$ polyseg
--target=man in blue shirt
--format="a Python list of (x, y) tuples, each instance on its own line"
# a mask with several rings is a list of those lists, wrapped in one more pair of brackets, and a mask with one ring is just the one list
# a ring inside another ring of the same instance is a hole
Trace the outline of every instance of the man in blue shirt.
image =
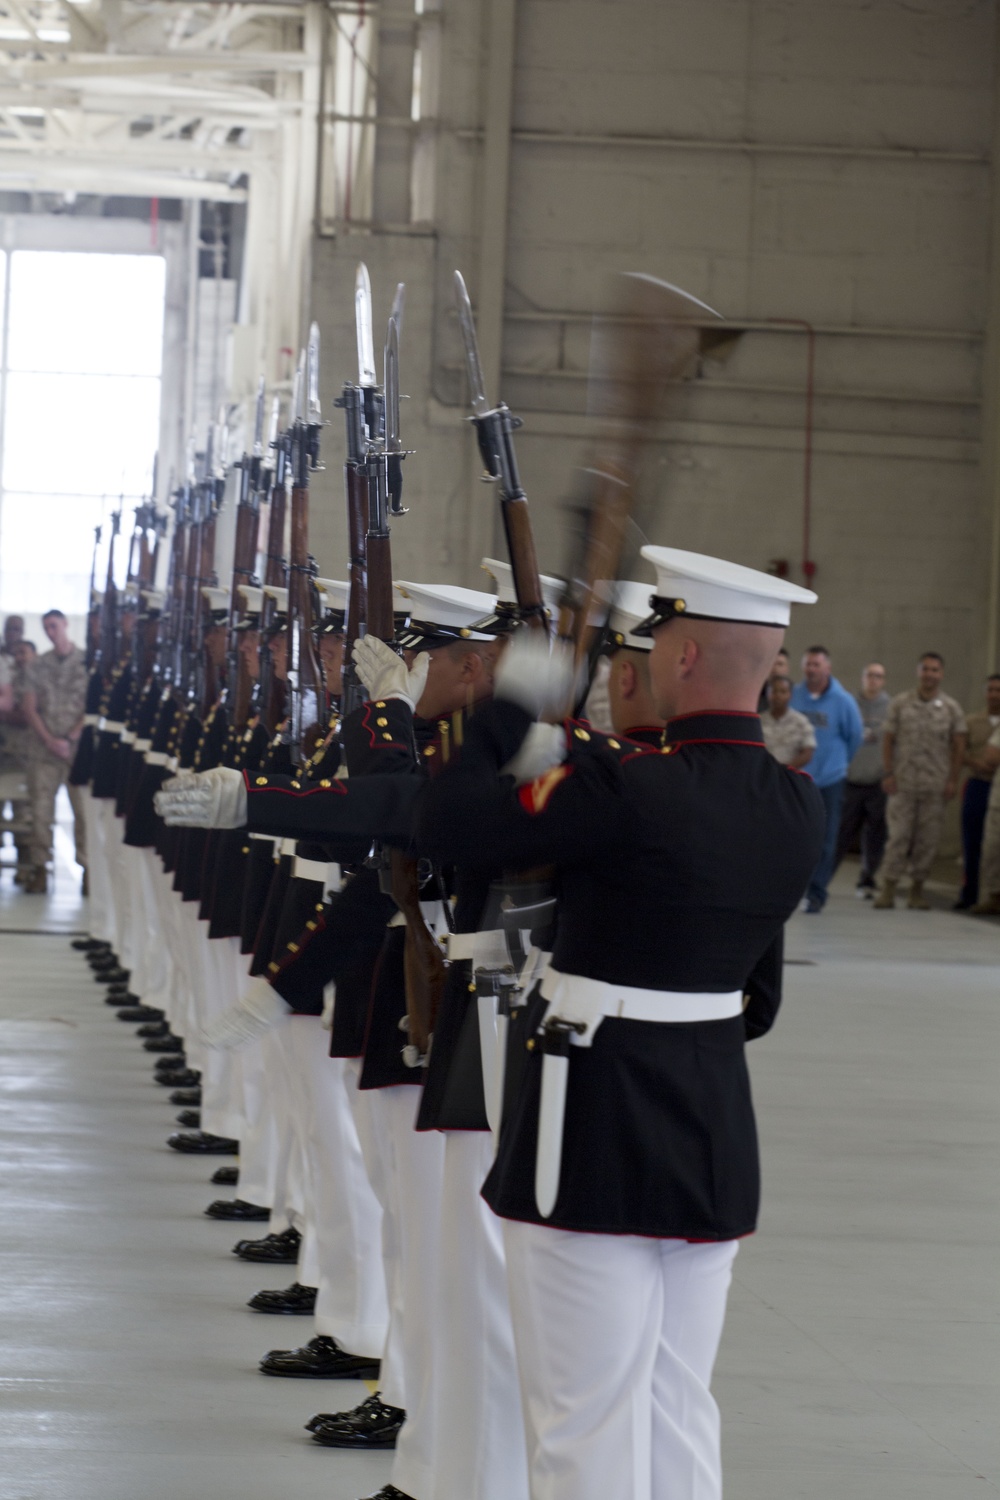
[(802, 661), (803, 681), (792, 690), (791, 706), (808, 718), (816, 734), (816, 750), (803, 769), (812, 777), (823, 798), (826, 814), (826, 829), (823, 850), (807, 889), (805, 911), (816, 914), (822, 910), (827, 900), (827, 888), (833, 872), (842, 803), (848, 766), (863, 740), (863, 723), (855, 700), (831, 674), (830, 654), (824, 646), (814, 646), (807, 650)]

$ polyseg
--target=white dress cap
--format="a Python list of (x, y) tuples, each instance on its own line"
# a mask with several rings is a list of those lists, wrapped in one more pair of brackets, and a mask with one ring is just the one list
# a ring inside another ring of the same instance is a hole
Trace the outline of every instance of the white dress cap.
[(237, 590), (242, 599), (245, 611), (249, 614), (259, 616), (262, 610), (263, 598), (263, 591), (260, 587), (256, 587), (248, 584), (240, 584)]
[(288, 611), (288, 588), (275, 585), (264, 585), (263, 594), (275, 601), (277, 605), (277, 613), (285, 615)]
[[(496, 602), (494, 596), (454, 585), (427, 585), (400, 579), (397, 586), (404, 597), (411, 616), (411, 624), (406, 634), (418, 635), (430, 641), (439, 632), (442, 638), (441, 643), (461, 639), (491, 640), (491, 635), (470, 629), (474, 624), (493, 612)], [(400, 636), (400, 644), (407, 645)]]
[(201, 590), (202, 595), (213, 612), (228, 612), (230, 597), (228, 590), (217, 586), (203, 586)]
[[(482, 569), (493, 578), (497, 597), (500, 602), (516, 602), (516, 597), (513, 578), (513, 570), (510, 563), (484, 556), (481, 565)], [(558, 608), (564, 587), (563, 580), (546, 575), (539, 574), (543, 601), (549, 612)]]
[(650, 651), (653, 643), (650, 635), (634, 635), (635, 628), (650, 617), (651, 584), (629, 580), (621, 580), (611, 586), (611, 596), (614, 601), (608, 617), (608, 651), (623, 648)]
[(317, 577), (315, 581), (321, 600), (322, 607), (327, 611), (346, 611), (347, 607), (350, 587), (348, 582)]
[(667, 547), (644, 546), (640, 554), (656, 567), (657, 583), (650, 606), (654, 612), (644, 620), (642, 629), (647, 631), (678, 614), (704, 618), (784, 627), (788, 625), (792, 603), (811, 604), (816, 602), (817, 594), (784, 579), (715, 557)]

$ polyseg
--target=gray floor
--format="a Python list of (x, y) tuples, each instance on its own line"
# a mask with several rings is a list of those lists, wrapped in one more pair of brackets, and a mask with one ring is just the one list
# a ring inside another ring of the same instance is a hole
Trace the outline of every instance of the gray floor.
[[(785, 1010), (775, 1034), (750, 1049), (765, 1152), (765, 1211), (760, 1233), (741, 1249), (716, 1386), (724, 1415), (728, 1500), (956, 1500), (1000, 1493), (1000, 1366), (997, 1293), (1000, 1004), (1000, 926), (939, 912), (877, 914), (853, 900), (845, 877), (825, 914), (792, 922)], [(180, 1157), (162, 1147), (172, 1115), (128, 1029), (115, 1021), (64, 935), (86, 921), (66, 861), (49, 901), (13, 894), (8, 873), (0, 879), (0, 1205), (3, 1257), (0, 1296), (0, 1492), (2, 1500), (188, 1500), (312, 1495), (349, 1500), (377, 1489), (388, 1473), (388, 1458), (330, 1453), (310, 1445), (300, 1425), (314, 1411), (364, 1396), (359, 1384), (270, 1380), (254, 1371), (263, 1350), (296, 1341), (306, 1321), (257, 1317), (242, 1306), (257, 1288), (291, 1281), (291, 1270), (260, 1271), (231, 1257), (234, 1229), (203, 1219), (212, 1163)]]

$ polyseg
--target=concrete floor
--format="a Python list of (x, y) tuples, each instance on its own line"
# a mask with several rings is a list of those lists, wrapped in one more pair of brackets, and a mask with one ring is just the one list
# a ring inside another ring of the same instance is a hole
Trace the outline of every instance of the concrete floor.
[[(761, 1231), (741, 1249), (716, 1384), (723, 1412), (728, 1500), (956, 1500), (1000, 1493), (1000, 1353), (997, 1292), (1000, 1003), (1000, 927), (950, 913), (876, 913), (852, 899), (848, 870), (823, 915), (791, 923), (785, 1009), (775, 1034), (750, 1048), (764, 1151), (765, 1207)], [(268, 1380), (254, 1369), (260, 1353), (307, 1337), (308, 1320), (256, 1316), (242, 1306), (253, 1291), (293, 1280), (293, 1268), (255, 1269), (228, 1253), (240, 1230), (203, 1219), (213, 1162), (177, 1156), (162, 1146), (173, 1115), (129, 1029), (117, 1023), (64, 934), (86, 924), (63, 839), (56, 893), (47, 899), (20, 896), (0, 877), (0, 1245), (0, 1500), (257, 1500), (313, 1494), (344, 1500), (372, 1493), (388, 1477), (388, 1456), (339, 1454), (312, 1446), (300, 1426), (313, 1411), (351, 1404), (366, 1393), (357, 1383)]]

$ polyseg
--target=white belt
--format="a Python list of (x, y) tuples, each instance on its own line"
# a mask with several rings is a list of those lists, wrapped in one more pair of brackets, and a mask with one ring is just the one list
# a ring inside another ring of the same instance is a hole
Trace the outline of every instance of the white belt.
[(453, 962), (471, 960), (476, 968), (501, 968), (510, 966), (511, 961), (504, 931), (499, 929), (466, 933), (450, 933), (448, 939), (448, 959)]
[[(440, 901), (420, 902), (420, 909), (426, 924), (431, 931), (436, 934), (440, 925), (446, 925), (444, 915), (443, 905)], [(406, 925), (406, 919), (402, 911), (397, 910), (387, 923), (388, 928), (397, 928)]]
[(134, 744), (136, 737), (134, 732), (123, 728), (120, 738), (123, 744)]
[(177, 756), (172, 755), (167, 757), (165, 764), (168, 770), (170, 770), (173, 774), (177, 772), (179, 768), (179, 762)]
[(297, 880), (319, 880), (324, 891), (340, 891), (340, 864), (330, 864), (324, 859), (304, 859), (298, 852), (291, 870)]
[(560, 972), (550, 968), (544, 976), (541, 987), (542, 995), (552, 1003), (546, 1019), (556, 1016), (568, 1022), (582, 1023), (586, 1030), (571, 1036), (576, 1045), (589, 1046), (596, 1030), (605, 1017), (659, 1022), (682, 1023), (726, 1020), (743, 1013), (743, 994), (741, 990), (729, 992), (679, 992), (633, 988)]
[(85, 714), (83, 717), (83, 727), (93, 727), (99, 724), (100, 720), (100, 716), (96, 714)]
[(149, 751), (152, 743), (150, 739), (144, 739), (134, 738), (134, 747), (136, 751), (144, 754)]
[[(560, 1184), (565, 1106), (569, 1074), (569, 1044), (588, 1047), (605, 1017), (664, 1022), (721, 1021), (739, 1016), (744, 1008), (742, 991), (711, 993), (656, 991), (616, 985), (549, 969), (542, 979), (541, 992), (551, 1003), (545, 1019), (535, 1178), (535, 1197), (541, 1217), (548, 1219), (555, 1210)], [(580, 1032), (551, 1025), (562, 1021), (569, 1027), (581, 1026)]]
[(115, 721), (111, 721), (102, 717), (99, 721), (98, 726), (100, 731), (115, 734), (121, 734), (125, 727), (123, 722)]
[(283, 857), (295, 855), (297, 841), (294, 839), (283, 838), (280, 842), (280, 847), (276, 851), (276, 855)]
[(164, 752), (156, 752), (148, 749), (145, 753), (146, 763), (151, 766), (167, 766), (169, 762), (169, 756)]
[(252, 840), (262, 841), (273, 844), (274, 842), (273, 836), (257, 832), (249, 832), (248, 837)]

